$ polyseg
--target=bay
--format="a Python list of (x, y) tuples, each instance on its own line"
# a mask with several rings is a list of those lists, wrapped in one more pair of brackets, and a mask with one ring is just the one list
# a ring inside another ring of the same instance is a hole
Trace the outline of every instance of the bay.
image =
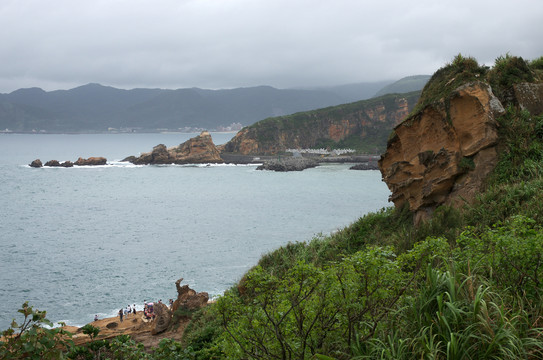
[[(331, 164), (298, 172), (280, 173), (255, 170), (257, 166), (206, 165), (190, 166), (136, 166), (118, 161), (125, 157), (151, 150), (156, 144), (177, 145), (197, 134), (87, 134), (83, 135), (41, 134), (0, 134), (0, 182), (2, 186), (0, 215), (0, 329), (6, 329), (24, 301), (47, 312), (50, 320), (81, 326), (91, 321), (95, 313), (101, 317), (114, 316), (118, 309), (135, 303), (140, 309), (144, 300), (165, 300), (176, 297), (175, 281), (182, 277), (191, 288), (217, 296), (236, 283), (264, 254), (290, 242), (307, 241), (319, 234), (328, 234), (348, 225), (368, 212), (387, 206), (389, 192), (378, 171), (351, 171), (349, 165)], [(33, 169), (26, 165), (36, 158), (74, 161), (79, 157), (105, 156), (109, 165), (94, 167), (54, 168)], [(229, 140), (234, 134), (212, 133), (214, 142), (219, 145)]]

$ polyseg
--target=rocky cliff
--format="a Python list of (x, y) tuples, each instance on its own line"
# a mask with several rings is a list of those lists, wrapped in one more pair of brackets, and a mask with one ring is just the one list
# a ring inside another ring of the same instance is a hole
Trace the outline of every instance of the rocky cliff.
[[(411, 211), (416, 212), (415, 219), (416, 223), (429, 217), (437, 206), (444, 204), (457, 206), (470, 201), (484, 188), (486, 179), (497, 164), (499, 152), (498, 118), (503, 115), (507, 106), (516, 106), (536, 114), (543, 112), (543, 86), (537, 79), (532, 77), (533, 82), (520, 82), (509, 87), (510, 91), (503, 91), (503, 83), (489, 81), (492, 71), (486, 77), (486, 70), (470, 63), (469, 66), (450, 65), (448, 80), (443, 71), (435, 74), (423, 92), (417, 111), (395, 127), (388, 142), (386, 151), (378, 163), (384, 179), (392, 193), (390, 200), (398, 207), (408, 205)], [(492, 85), (500, 87), (500, 94), (514, 94), (500, 99), (494, 94)]]
[(348, 147), (369, 152), (377, 152), (384, 151), (388, 134), (393, 127), (404, 119), (413, 108), (421, 92), (388, 95), (373, 99), (286, 116), (266, 119), (244, 128), (229, 142), (220, 148), (221, 152), (249, 155), (271, 155), (283, 152), (290, 148), (313, 148), (330, 147), (335, 148)]
[(206, 130), (199, 135), (186, 141), (178, 146), (169, 148), (162, 144), (155, 146), (151, 152), (141, 154), (139, 157), (132, 156), (124, 159), (138, 165), (151, 164), (185, 164), (208, 163), (223, 163), (218, 150), (214, 144), (211, 135)]

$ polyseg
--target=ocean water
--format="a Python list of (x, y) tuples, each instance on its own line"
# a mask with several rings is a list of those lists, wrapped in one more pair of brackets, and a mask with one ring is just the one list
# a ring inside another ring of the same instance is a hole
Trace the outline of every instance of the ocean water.
[[(123, 157), (149, 151), (159, 142), (172, 147), (197, 134), (171, 134), (90, 134), (86, 135), (0, 134), (0, 182), (2, 186), (0, 207), (0, 329), (6, 329), (13, 318), (19, 319), (17, 309), (26, 301), (40, 310), (47, 310), (49, 320), (80, 326), (90, 322), (95, 314), (101, 317), (114, 316), (118, 309), (134, 303), (140, 308), (145, 300), (167, 300), (176, 296), (175, 281), (182, 277), (191, 288), (217, 296), (236, 283), (247, 270), (254, 266), (262, 255), (289, 242), (307, 241), (320, 234), (328, 234), (350, 224), (366, 213), (388, 206), (389, 192), (378, 171), (351, 171), (348, 165), (332, 164), (302, 171), (285, 173), (257, 171), (255, 166), (210, 165), (186, 166), (137, 166), (120, 162)], [(109, 160), (106, 166), (63, 168), (31, 168), (27, 165), (38, 157), (44, 162), (51, 159), (75, 161), (78, 157), (103, 156)], [(212, 133), (213, 141), (219, 145), (229, 140), (234, 134)]]

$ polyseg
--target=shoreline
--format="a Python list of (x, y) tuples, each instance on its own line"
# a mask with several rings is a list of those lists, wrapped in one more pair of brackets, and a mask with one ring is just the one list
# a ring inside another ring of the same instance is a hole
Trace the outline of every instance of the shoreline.
[(154, 323), (143, 319), (143, 311), (137, 311), (135, 315), (130, 315), (123, 317), (122, 323), (118, 316), (99, 319), (88, 323), (90, 325), (100, 329), (100, 331), (95, 339), (91, 340), (89, 335), (84, 334), (81, 327), (67, 325), (60, 327), (72, 334), (71, 340), (78, 346), (90, 343), (92, 341), (99, 340), (111, 339), (121, 335), (130, 335), (133, 340), (144, 345), (146, 350), (157, 346), (160, 341), (165, 338), (181, 341), (186, 326), (190, 321), (189, 319), (180, 321), (178, 326), (155, 335), (151, 334)]

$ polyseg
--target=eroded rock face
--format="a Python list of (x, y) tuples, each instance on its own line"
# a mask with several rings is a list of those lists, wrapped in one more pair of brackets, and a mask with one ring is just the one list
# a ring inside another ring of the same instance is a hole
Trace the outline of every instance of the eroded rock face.
[(219, 152), (213, 142), (210, 133), (204, 130), (199, 136), (192, 138), (176, 147), (168, 148), (162, 144), (155, 146), (151, 152), (142, 154), (138, 157), (129, 157), (124, 159), (132, 163), (140, 165), (157, 164), (186, 164), (209, 163), (222, 163), (223, 161), (220, 156)]
[(504, 108), (487, 84), (481, 81), (464, 85), (455, 90), (451, 96), (448, 103), (444, 101), (431, 105), (395, 127), (393, 135), (388, 143), (387, 150), (378, 162), (383, 178), (392, 193), (390, 199), (398, 207), (408, 204), (411, 211), (416, 212), (415, 223), (430, 216), (434, 209), (441, 204), (457, 205), (461, 202), (471, 200), (482, 188), (485, 179), (494, 168), (497, 162), (497, 152), (496, 147), (498, 139), (496, 118), (504, 113)]
[(205, 306), (206, 306), (209, 300), (209, 296), (207, 292), (202, 292), (198, 293), (194, 290), (190, 289), (188, 285), (180, 285), (184, 278), (180, 278), (180, 279), (176, 281), (176, 287), (178, 294), (178, 296), (174, 303), (172, 307), (173, 312), (180, 308), (183, 308), (189, 310), (196, 310)]
[(227, 143), (219, 147), (221, 152), (248, 155), (274, 155), (285, 151), (290, 148), (312, 148), (324, 141), (338, 142), (353, 137), (358, 137), (362, 140), (372, 138), (382, 138), (382, 147), (386, 142), (386, 137), (392, 128), (405, 118), (416, 103), (419, 97), (418, 93), (409, 95), (400, 95), (379, 100), (375, 99), (354, 103), (344, 108), (337, 108), (323, 109), (298, 115), (298, 118), (290, 116), (268, 119), (244, 128), (240, 131)]
[(170, 324), (172, 316), (172, 312), (170, 310), (165, 304), (161, 303), (155, 303), (153, 307), (156, 316), (153, 322), (153, 328), (151, 331), (152, 335), (155, 335), (167, 330)]

